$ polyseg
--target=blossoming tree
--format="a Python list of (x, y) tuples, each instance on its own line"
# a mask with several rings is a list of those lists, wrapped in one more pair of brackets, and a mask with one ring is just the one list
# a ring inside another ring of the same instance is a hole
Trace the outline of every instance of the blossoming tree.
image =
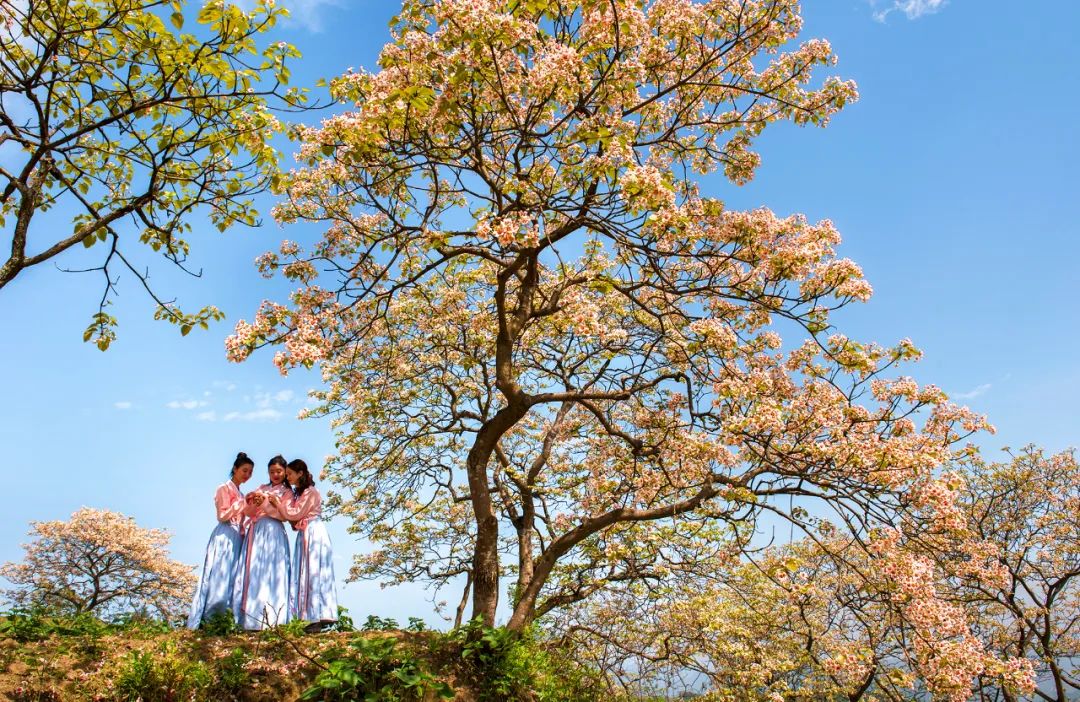
[(1011, 456), (1011, 461), (986, 464), (976, 459), (965, 472), (965, 487), (960, 501), (969, 530), (985, 544), (997, 564), (998, 578), (992, 583), (946, 561), (941, 563), (951, 574), (976, 631), (988, 649), (1002, 656), (1024, 657), (1034, 662), (1038, 684), (1037, 699), (1060, 702), (1080, 696), (1080, 497), (1080, 468), (1072, 451), (1050, 455), (1030, 445)]
[[(186, 238), (194, 212), (204, 210), (221, 231), (235, 223), (256, 224), (251, 196), (267, 187), (276, 173), (278, 156), (270, 142), (278, 127), (270, 109), (301, 106), (304, 94), (284, 87), (289, 77), (288, 61), (299, 53), (284, 42), (259, 47), (257, 39), (285, 13), (270, 0), (257, 0), (248, 11), (218, 1), (206, 3), (185, 31), (184, 4), (178, 0), (31, 0), (0, 3), (0, 239), (8, 250), (0, 259), (0, 291), (30, 267), (63, 258), (72, 247), (98, 247), (103, 251), (91, 270), (100, 271), (104, 280), (99, 308), (84, 336), (104, 350), (115, 337), (115, 319), (106, 312), (120, 270), (127, 271), (158, 303), (156, 316), (178, 325), (183, 334), (222, 316), (214, 306), (187, 314), (149, 285), (149, 274), (131, 249), (135, 238), (183, 269), (190, 249)], [(59, 228), (49, 209), (62, 210), (71, 228)]]
[(871, 293), (857, 265), (834, 254), (839, 237), (832, 224), (758, 210), (741, 213), (702, 193), (696, 178), (719, 169), (734, 184), (748, 181), (758, 163), (752, 140), (772, 123), (823, 124), (857, 94), (852, 83), (813, 75), (835, 58), (824, 40), (796, 42), (802, 23), (794, 0), (484, 2), (406, 0), (375, 72), (351, 72), (331, 82), (332, 95), (352, 108), (298, 133), (304, 167), (291, 175), (276, 215), (281, 222), (323, 222), (325, 235), (305, 246), (288, 241), (258, 261), (267, 276), (279, 273), (299, 284), (288, 305), (269, 301), (226, 342), (230, 358), (240, 361), (261, 345), (281, 345), (274, 360), (281, 371), (320, 363), (328, 385), (315, 412), (336, 417), (339, 452), (327, 472), (341, 488), (332, 504), (382, 548), (355, 563), (353, 576), (466, 582), (459, 610), (494, 622), (503, 576), (511, 582), (509, 627), (517, 631), (544, 614), (587, 600), (622, 582), (652, 582), (707, 561), (728, 543), (745, 544), (760, 515), (773, 514), (803, 524), (810, 502), (863, 536), (936, 484), (933, 471), (964, 449), (956, 443), (986, 425), (980, 417), (948, 403), (942, 391), (894, 375), (894, 366), (919, 354), (907, 341), (888, 347), (851, 340), (831, 327), (830, 313)]
[(174, 619), (188, 607), (196, 581), (192, 567), (171, 559), (168, 554), (169, 534), (162, 530), (140, 528), (130, 517), (107, 510), (83, 508), (73, 513), (69, 521), (32, 522), (30, 534), (32, 541), (24, 546), (27, 555), (21, 563), (5, 563), (0, 569), (0, 575), (16, 586), (4, 593), (9, 600), (21, 606), (41, 605), (69, 613), (90, 613), (104, 617), (126, 612), (151, 612), (166, 619)]
[(1080, 690), (1074, 665), (1080, 655), (1078, 577), (1080, 469), (1071, 451), (1052, 455), (1028, 446), (1006, 462), (985, 463), (976, 457), (947, 476), (955, 494), (939, 496), (933, 513), (906, 512), (901, 529), (881, 534), (870, 549), (857, 548), (840, 532), (825, 526), (798, 542), (764, 549), (749, 560), (715, 559), (709, 569), (676, 573), (643, 597), (641, 585), (613, 588), (581, 606), (561, 611), (549, 627), (581, 654), (626, 687), (640, 691), (659, 684), (670, 689), (680, 677), (692, 684), (706, 680), (714, 693), (740, 699), (789, 699), (799, 694), (808, 699), (914, 700), (927, 688), (943, 699), (969, 700), (973, 684), (979, 700), (1014, 701), (1022, 698), (1066, 702)]

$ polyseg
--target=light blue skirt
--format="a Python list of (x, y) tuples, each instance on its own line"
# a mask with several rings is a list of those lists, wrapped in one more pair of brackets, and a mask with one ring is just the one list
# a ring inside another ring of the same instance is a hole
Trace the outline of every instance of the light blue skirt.
[(312, 622), (329, 622), (338, 620), (338, 609), (331, 542), (325, 526), (320, 520), (313, 520), (307, 525), (306, 529), (297, 533), (294, 553), (293, 584), (291, 595), (291, 618)]
[(235, 526), (229, 523), (219, 523), (212, 533), (207, 546), (203, 569), (192, 604), (187, 625), (189, 629), (197, 629), (203, 620), (221, 612), (230, 612), (234, 587), (234, 578), (242, 541), (239, 531)]
[(232, 601), (234, 615), (239, 626), (247, 630), (257, 630), (286, 623), (289, 619), (289, 590), (291, 578), (291, 567), (288, 538), (282, 521), (269, 517), (261, 517), (248, 531), (243, 543), (237, 568), (234, 593)]

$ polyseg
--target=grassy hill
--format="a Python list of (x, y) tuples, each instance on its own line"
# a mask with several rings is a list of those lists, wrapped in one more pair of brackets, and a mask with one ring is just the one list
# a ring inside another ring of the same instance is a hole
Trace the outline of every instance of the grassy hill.
[(158, 622), (136, 619), (113, 625), (88, 616), (56, 617), (33, 613), (16, 613), (0, 618), (0, 700), (15, 702), (274, 702), (289, 700), (392, 702), (451, 700), (462, 702), (526, 701), (561, 702), (613, 699), (599, 677), (554, 649), (527, 638), (514, 638), (502, 630), (471, 625), (450, 633), (425, 630), (417, 619), (403, 630), (393, 622), (372, 617), (361, 630), (305, 634), (301, 626), (286, 626), (258, 633), (237, 633), (225, 625), (198, 632), (170, 628)]

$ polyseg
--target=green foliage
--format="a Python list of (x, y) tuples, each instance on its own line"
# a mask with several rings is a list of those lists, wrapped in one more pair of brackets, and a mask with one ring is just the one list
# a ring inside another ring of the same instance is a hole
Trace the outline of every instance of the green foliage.
[(304, 620), (292, 620), (292, 621), (262, 630), (261, 637), (270, 641), (283, 639), (286, 640), (294, 640), (302, 637), (309, 632), (308, 627), (311, 623)]
[(0, 615), (0, 636), (13, 639), (21, 643), (43, 640), (56, 633), (54, 621), (55, 617), (51, 616), (47, 609), (38, 607), (29, 608), (15, 608)]
[(0, 613), (0, 635), (13, 639), (21, 643), (44, 640), (52, 636), (71, 637), (87, 637), (96, 638), (125, 627), (125, 622), (108, 623), (89, 613), (85, 612), (72, 615), (62, 614), (43, 606), (34, 606), (26, 608), (15, 608), (8, 612)]
[(361, 636), (352, 637), (346, 649), (336, 648), (323, 654), (321, 662), (322, 668), (312, 684), (302, 695), (301, 700), (318, 700), (326, 702), (344, 702), (348, 700), (363, 700), (367, 702), (403, 702), (408, 700), (451, 699), (455, 696), (449, 685), (439, 680), (409, 651), (399, 645), (393, 636)]
[(399, 624), (394, 618), (385, 618), (374, 615), (369, 615), (362, 626), (362, 631), (393, 631), (399, 629)]
[(167, 641), (155, 651), (134, 651), (127, 656), (115, 678), (115, 694), (118, 702), (172, 702), (176, 700), (189, 700), (193, 702), (208, 700), (214, 679), (207, 665), (179, 652), (175, 643)]
[(349, 610), (345, 607), (340, 605), (338, 607), (338, 616), (336, 621), (323, 631), (346, 632), (352, 632), (356, 630), (355, 623), (349, 614)]
[(114, 619), (113, 625), (116, 630), (142, 637), (150, 637), (165, 634), (173, 630), (173, 625), (167, 621), (149, 616), (140, 612), (126, 613)]
[(448, 640), (456, 647), (466, 676), (481, 702), (586, 702), (607, 697), (606, 690), (600, 674), (583, 667), (564, 651), (541, 645), (530, 630), (520, 634), (505, 629), (485, 626), (478, 617), (447, 635)]
[(251, 677), (246, 667), (251, 658), (250, 654), (241, 648), (233, 648), (229, 654), (218, 662), (215, 667), (215, 687), (216, 691), (227, 693), (238, 699), (243, 692), (251, 683)]
[[(0, 123), (0, 139), (22, 146), (12, 154), (21, 154), (0, 180), (0, 236), (19, 230), (30, 236), (7, 235), (10, 257), (0, 257), (0, 289), (29, 267), (61, 255), (76, 245), (101, 251), (95, 269), (104, 272), (105, 292), (83, 338), (105, 351), (115, 338), (116, 318), (106, 312), (119, 269), (136, 275), (157, 305), (154, 317), (177, 326), (182, 336), (223, 317), (214, 305), (188, 313), (150, 289), (150, 275), (131, 263), (129, 248), (145, 246), (186, 271), (192, 220), (201, 218), (222, 232), (235, 224), (254, 226), (260, 222), (253, 198), (280, 177), (279, 155), (271, 140), (282, 130), (274, 111), (303, 109), (306, 91), (288, 87), (291, 63), (300, 53), (288, 43), (265, 41), (265, 35), (288, 12), (273, 1), (234, 2), (208, 1), (195, 15), (179, 0), (37, 0), (27, 3), (5, 3), (0, 28), (0, 86), (28, 117)], [(34, 223), (36, 215), (53, 207), (71, 212), (70, 228)], [(196, 21), (183, 32), (185, 14)]]
[(200, 623), (199, 630), (202, 633), (211, 636), (225, 636), (232, 635), (240, 631), (231, 612), (227, 611), (220, 611), (215, 613), (210, 617), (205, 619)]

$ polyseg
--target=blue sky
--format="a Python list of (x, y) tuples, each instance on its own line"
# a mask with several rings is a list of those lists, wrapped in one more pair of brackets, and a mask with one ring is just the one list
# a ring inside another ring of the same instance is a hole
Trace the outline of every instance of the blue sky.
[[(825, 130), (785, 127), (768, 130), (758, 143), (764, 162), (754, 182), (740, 189), (711, 178), (703, 189), (737, 208), (768, 206), (779, 213), (832, 219), (846, 239), (841, 252), (860, 263), (876, 291), (870, 303), (846, 310), (836, 321), (852, 337), (888, 343), (909, 336), (926, 354), (910, 371), (919, 381), (940, 385), (957, 400), (989, 415), (999, 432), (980, 441), (994, 459), (1002, 446), (1035, 443), (1057, 451), (1078, 443), (1080, 316), (1073, 298), (1080, 282), (1078, 95), (1070, 68), (1080, 62), (1074, 28), (1080, 24), (1080, 4), (909, 0), (817, 0), (804, 3), (806, 37), (827, 37), (841, 57), (836, 73), (858, 81), (861, 97)], [(266, 353), (238, 366), (224, 361), (223, 340), (238, 318), (250, 317), (262, 298), (283, 298), (284, 289), (259, 277), (251, 261), (284, 238), (303, 240), (315, 231), (266, 226), (220, 234), (207, 225), (193, 240), (193, 259), (205, 276), (194, 282), (156, 265), (153, 279), (191, 308), (214, 302), (229, 315), (226, 322), (181, 340), (174, 328), (149, 320), (152, 307), (129, 277), (120, 281), (119, 340), (105, 355), (80, 340), (101, 291), (96, 277), (64, 274), (45, 263), (0, 292), (0, 352), (6, 401), (0, 407), (0, 447), (10, 481), (0, 561), (18, 559), (28, 520), (64, 519), (82, 504), (120, 510), (146, 526), (170, 528), (175, 558), (198, 564), (213, 522), (210, 496), (240, 449), (257, 459), (256, 479), (265, 480), (265, 461), (277, 452), (318, 465), (334, 448), (327, 424), (294, 419), (317, 374), (278, 375)], [(294, 18), (277, 32), (306, 55), (293, 78), (302, 85), (352, 67), (373, 66), (395, 3), (352, 0), (293, 0)], [(343, 584), (340, 598), (358, 620), (367, 615), (437, 619), (419, 587), (380, 590), (375, 584)], [(331, 529), (342, 576), (351, 554), (362, 548), (336, 521)], [(78, 253), (62, 265), (78, 267)]]

